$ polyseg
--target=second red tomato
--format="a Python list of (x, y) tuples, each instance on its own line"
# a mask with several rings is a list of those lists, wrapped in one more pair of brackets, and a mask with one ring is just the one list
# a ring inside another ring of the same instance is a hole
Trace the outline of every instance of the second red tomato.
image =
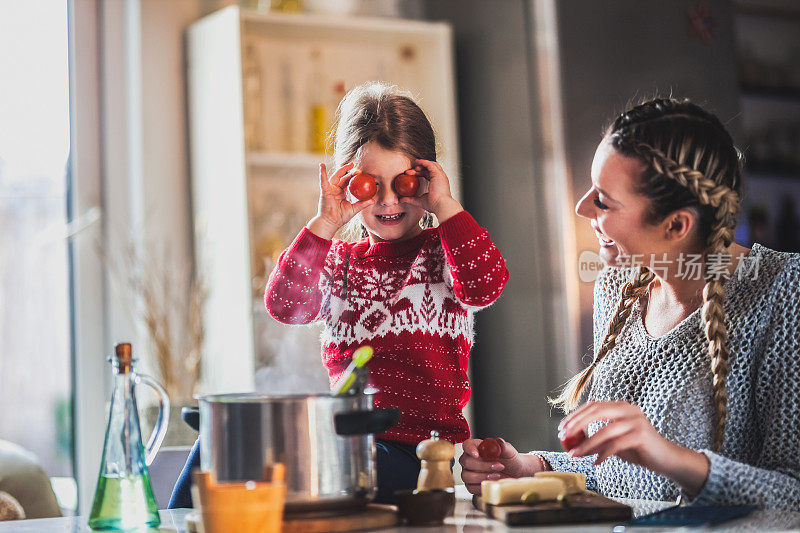
[(588, 438), (586, 433), (583, 429), (578, 433), (567, 435), (560, 433), (559, 438), (561, 442), (563, 448), (568, 451), (574, 448)]
[(412, 197), (416, 195), (420, 185), (419, 178), (415, 175), (403, 173), (394, 178), (393, 185), (395, 192), (400, 196)]

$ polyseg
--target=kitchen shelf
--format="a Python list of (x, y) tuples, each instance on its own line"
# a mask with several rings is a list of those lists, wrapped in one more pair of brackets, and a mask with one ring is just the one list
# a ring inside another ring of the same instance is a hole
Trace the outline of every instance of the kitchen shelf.
[(749, 5), (745, 3), (737, 3), (735, 6), (735, 12), (738, 15), (776, 20), (786, 22), (800, 22), (800, 9), (791, 9), (787, 8), (756, 5), (753, 4)]
[(294, 39), (313, 35), (322, 39), (341, 39), (344, 31), (348, 34), (357, 34), (356, 41), (368, 38), (371, 43), (377, 39), (383, 42), (396, 42), (401, 35), (415, 36), (427, 40), (436, 32), (450, 33), (450, 29), (448, 24), (384, 17), (346, 16), (305, 13), (285, 13), (235, 8), (239, 11), (240, 20), (243, 24), (250, 25), (252, 30), (259, 31), (268, 28), (271, 35), (283, 39)]
[(800, 44), (800, 9), (794, 7), (798, 2), (783, 2), (779, 4), (770, 0), (738, 0), (735, 4), (735, 30), (740, 51), (739, 66), (740, 140), (745, 152), (744, 173), (744, 191), (739, 217), (743, 228), (750, 228), (748, 218), (753, 212), (762, 215), (756, 237), (747, 235), (745, 241), (758, 240), (768, 244), (778, 242), (777, 222), (788, 200), (800, 205), (800, 169), (797, 158), (800, 124), (800, 72), (796, 53)]
[(776, 178), (783, 179), (800, 180), (800, 167), (783, 167), (760, 166), (747, 166), (743, 169), (747, 177), (756, 179), (761, 178)]
[(800, 88), (792, 87), (762, 86), (742, 83), (740, 85), (740, 93), (746, 97), (763, 98), (800, 103)]
[(258, 152), (250, 151), (246, 153), (246, 162), (249, 167), (263, 169), (291, 169), (316, 170), (321, 162), (328, 163), (324, 154), (319, 154), (295, 152)]
[[(369, 18), (253, 12), (231, 5), (196, 21), (187, 31), (187, 63), (192, 203), (195, 237), (195, 261), (207, 281), (208, 295), (203, 314), (206, 342), (203, 390), (209, 393), (252, 390), (257, 362), (274, 361), (282, 353), (291, 353), (298, 365), (319, 364), (319, 328), (292, 328), (267, 318), (266, 312), (254, 311), (253, 299), (260, 299), (267, 276), (279, 254), (316, 212), (319, 197), (318, 164), (327, 160), (322, 153), (313, 153), (311, 140), (332, 126), (333, 112), (344, 91), (368, 81), (379, 80), (400, 86), (417, 99), (430, 119), (443, 150), (438, 158), (450, 178), (454, 195), (460, 198), (460, 182), (452, 28), (446, 23), (384, 18)], [(317, 122), (318, 108), (323, 106), (325, 119)], [(313, 92), (324, 86), (322, 97)]]

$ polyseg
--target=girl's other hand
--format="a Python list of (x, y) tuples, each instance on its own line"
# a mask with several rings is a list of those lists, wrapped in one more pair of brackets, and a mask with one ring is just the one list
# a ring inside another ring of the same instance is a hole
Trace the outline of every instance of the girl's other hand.
[(481, 482), (485, 480), (493, 480), (505, 478), (515, 478), (531, 476), (535, 473), (543, 470), (544, 463), (539, 456), (531, 454), (521, 454), (510, 444), (502, 439), (497, 439), (501, 445), (501, 451), (500, 458), (496, 461), (485, 461), (480, 458), (478, 447), (483, 439), (469, 439), (463, 442), (463, 453), (458, 460), (462, 468), (461, 477), (470, 494), (481, 494)]
[(338, 229), (347, 223), (360, 211), (376, 202), (376, 197), (352, 203), (347, 198), (346, 186), (351, 177), (349, 173), (354, 167), (354, 163), (348, 163), (337, 170), (332, 176), (328, 177), (326, 165), (320, 163), (319, 172), (320, 195), (317, 214), (307, 225), (308, 229), (318, 236), (327, 239), (331, 239)]
[(415, 197), (401, 197), (399, 201), (424, 208), (425, 210), (435, 214), (440, 223), (463, 210), (462, 206), (452, 197), (449, 179), (439, 163), (421, 159), (412, 161), (412, 169), (406, 172), (427, 180), (427, 192)]

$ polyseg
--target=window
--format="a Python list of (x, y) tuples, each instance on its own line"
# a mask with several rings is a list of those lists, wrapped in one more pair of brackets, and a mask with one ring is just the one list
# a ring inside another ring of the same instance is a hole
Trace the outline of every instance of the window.
[(0, 439), (10, 441), (34, 453), (47, 473), (52, 477), (62, 507), (75, 508), (72, 458), (72, 412), (68, 260), (66, 234), (66, 172), (69, 149), (69, 121), (67, 19), (67, 3), (58, 0), (0, 3), (0, 67), (0, 239), (0, 407)]

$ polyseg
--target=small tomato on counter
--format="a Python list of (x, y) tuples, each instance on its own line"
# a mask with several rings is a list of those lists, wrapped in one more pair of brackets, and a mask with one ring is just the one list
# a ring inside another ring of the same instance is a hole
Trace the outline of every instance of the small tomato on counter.
[(500, 458), (502, 446), (499, 440), (491, 437), (483, 440), (481, 442), (477, 447), (480, 458), (485, 461), (496, 461)]

